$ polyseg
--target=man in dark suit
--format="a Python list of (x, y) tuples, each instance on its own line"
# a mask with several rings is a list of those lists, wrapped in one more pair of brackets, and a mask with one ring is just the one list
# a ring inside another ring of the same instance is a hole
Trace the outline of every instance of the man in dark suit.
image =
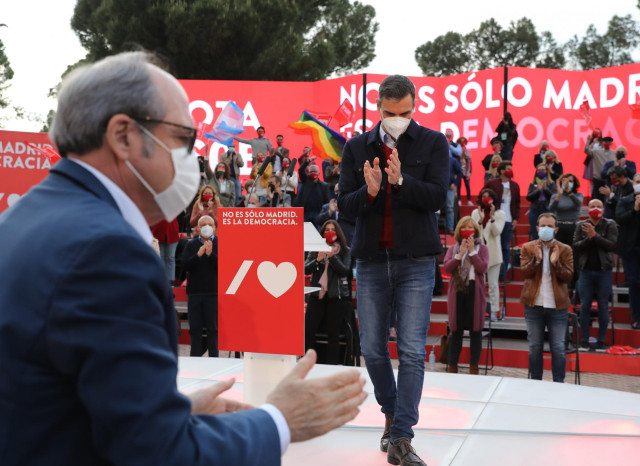
[[(352, 256), (356, 256), (358, 313), (361, 345), (368, 372), (374, 385), (376, 397), (386, 418), (385, 429), (380, 442), (381, 451), (386, 451), (389, 464), (424, 465), (410, 443), (414, 435), (412, 427), (418, 422), (418, 407), (423, 387), (426, 336), (429, 327), (432, 290), (434, 286), (435, 256), (442, 251), (435, 212), (444, 205), (449, 178), (449, 146), (442, 133), (420, 126), (412, 119), (415, 102), (415, 87), (407, 77), (392, 74), (380, 84), (378, 106), (382, 120), (373, 130), (351, 139), (344, 145), (338, 202), (340, 212), (356, 218), (356, 230), (351, 244)], [(389, 324), (392, 310), (397, 313), (397, 338), (399, 359), (398, 380), (396, 384), (388, 350)]]
[(177, 389), (177, 331), (172, 296), (160, 258), (151, 248), (152, 237), (148, 225), (174, 218), (196, 193), (199, 177), (197, 160), (192, 151), (196, 137), (186, 94), (174, 78), (150, 62), (151, 57), (141, 52), (113, 56), (74, 71), (64, 79), (50, 136), (63, 158), (51, 170), (49, 176), (0, 216), (0, 274), (4, 282), (0, 290), (0, 453), (3, 465), (98, 464), (174, 465), (213, 464), (277, 465), (287, 444), (322, 434), (354, 417), (364, 397), (358, 372), (343, 372), (330, 378), (303, 380), (316, 359), (310, 352), (278, 386), (259, 410), (218, 396), (233, 385), (232, 379), (184, 397)]
[(500, 274), (506, 274), (510, 266), (510, 245), (513, 233), (517, 225), (520, 213), (520, 190), (519, 186), (513, 179), (513, 170), (511, 161), (502, 161), (498, 167), (498, 177), (489, 180), (486, 184), (484, 188), (492, 189), (497, 195), (500, 208), (505, 214), (505, 225), (501, 235), (501, 247), (503, 255), (503, 266)]

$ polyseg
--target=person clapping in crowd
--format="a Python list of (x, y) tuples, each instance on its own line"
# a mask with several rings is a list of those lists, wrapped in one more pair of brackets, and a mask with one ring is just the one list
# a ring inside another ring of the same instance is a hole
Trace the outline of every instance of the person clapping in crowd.
[(328, 185), (329, 190), (333, 191), (334, 188), (338, 183), (340, 175), (340, 163), (332, 158), (328, 158), (329, 163), (327, 167), (324, 171), (324, 180)]
[(351, 260), (349, 248), (343, 233), (337, 222), (333, 220), (329, 220), (322, 225), (320, 232), (331, 248), (331, 252), (311, 252), (305, 262), (305, 274), (311, 274), (311, 287), (320, 287), (320, 290), (309, 295), (305, 317), (305, 350), (315, 347), (316, 332), (325, 318), (328, 337), (327, 352), (327, 364), (339, 364), (339, 335), (342, 322), (352, 305), (351, 298)]
[(555, 184), (551, 178), (547, 164), (542, 163), (538, 165), (532, 181), (529, 186), (526, 198), (531, 204), (530, 205), (528, 216), (530, 225), (529, 238), (534, 240), (538, 238), (536, 226), (539, 215), (548, 211), (548, 207), (550, 200), (555, 193)]
[(451, 275), (451, 282), (449, 287), (447, 304), (449, 325), (452, 331), (448, 357), (448, 372), (458, 373), (458, 362), (462, 346), (463, 331), (467, 328), (470, 332), (470, 374), (479, 374), (478, 366), (481, 350), (481, 331), (484, 326), (486, 306), (484, 275), (487, 270), (489, 259), (488, 247), (483, 244), (480, 227), (470, 216), (461, 218), (457, 225), (454, 236), (456, 243), (447, 250), (444, 261), (444, 270)]
[(505, 112), (503, 118), (496, 129), (497, 134), (497, 138), (499, 138), (503, 145), (503, 147), (500, 154), (503, 160), (512, 160), (513, 156), (513, 151), (518, 138), (518, 134), (515, 123), (514, 123), (510, 112)]
[(602, 201), (593, 198), (588, 205), (589, 219), (578, 222), (573, 235), (573, 245), (575, 260), (575, 266), (579, 273), (578, 288), (580, 303), (581, 350), (589, 350), (589, 332), (591, 316), (591, 304), (594, 297), (597, 301), (598, 313), (598, 339), (596, 349), (606, 349), (605, 339), (609, 322), (609, 311), (608, 302), (612, 291), (613, 279), (612, 269), (614, 264), (613, 253), (617, 247), (618, 233), (616, 222), (603, 218), (604, 208)]
[(568, 173), (561, 176), (556, 182), (556, 193), (551, 197), (551, 201), (549, 205), (549, 211), (555, 213), (557, 217), (558, 231), (556, 235), (556, 239), (561, 242), (568, 245), (572, 244), (575, 226), (579, 219), (581, 206), (583, 201), (583, 194), (577, 191), (580, 186), (579, 181), (572, 173)]
[(253, 164), (252, 170), (250, 176), (251, 180), (255, 180), (255, 189), (254, 191), (258, 197), (261, 205), (267, 202), (268, 186), (270, 177), (273, 172), (273, 166), (270, 162), (258, 180), (256, 180), (259, 171), (263, 164), (267, 160), (266, 153), (260, 151), (257, 155), (257, 162)]
[(241, 194), (240, 172), (240, 168), (244, 166), (244, 161), (241, 155), (235, 151), (235, 148), (232, 144), (225, 153), (220, 156), (219, 161), (226, 163), (229, 168), (230, 179), (235, 183), (236, 203), (240, 200)]
[(497, 320), (501, 317), (500, 306), (499, 281), (500, 268), (503, 261), (500, 238), (505, 225), (505, 213), (501, 210), (496, 210), (496, 205), (498, 205), (498, 196), (490, 189), (485, 188), (480, 193), (478, 197), (478, 208), (473, 210), (471, 216), (480, 226), (481, 230), (481, 236), (487, 246), (489, 253), (489, 259), (487, 271), (488, 288), (491, 307), (491, 316), (492, 320)]
[(557, 231), (556, 218), (554, 213), (543, 213), (538, 219), (538, 239), (524, 244), (521, 255), (521, 271), (524, 281), (520, 302), (525, 305), (525, 318), (529, 348), (529, 369), (532, 379), (542, 380), (543, 370), (543, 348), (546, 328), (548, 329), (553, 381), (563, 383), (566, 371), (565, 337), (568, 319), (568, 308), (570, 304), (568, 285), (573, 277), (573, 254), (570, 247), (555, 240), (554, 236)]
[(499, 162), (502, 162), (503, 160), (500, 154), (503, 147), (502, 141), (498, 138), (493, 138), (491, 141), (492, 153), (486, 155), (482, 161), (482, 164), (487, 172), (491, 167), (492, 163), (497, 155), (500, 159)]
[(458, 186), (458, 197), (461, 201), (462, 198), (461, 193), (461, 185), (463, 181), (465, 185), (467, 193), (468, 204), (473, 205), (471, 198), (470, 179), (472, 171), (472, 166), (471, 153), (467, 146), (467, 138), (463, 137), (459, 137), (457, 141), (462, 150), (460, 157), (460, 163), (463, 174), (461, 182)]
[(276, 138), (276, 147), (272, 149), (271, 154), (271, 158), (274, 172), (279, 172), (282, 168), (282, 162), (284, 158), (288, 158), (290, 152), (288, 148), (284, 147), (283, 142), (283, 134), (278, 134)]
[(217, 210), (220, 204), (213, 186), (209, 185), (205, 185), (200, 190), (192, 209), (190, 220), (190, 224), (193, 228), (197, 226), (200, 218), (206, 215), (211, 217), (217, 220)]
[(317, 224), (322, 225), (328, 220), (334, 220), (338, 222), (345, 236), (347, 245), (350, 245), (355, 231), (355, 220), (341, 212), (339, 210), (337, 202), (339, 191), (339, 187), (337, 184), (333, 190), (334, 195), (329, 201), (329, 202), (323, 205), (321, 211), (318, 215), (316, 220)]
[(615, 160), (615, 152), (610, 148), (613, 141), (613, 137), (604, 137), (602, 140), (602, 147), (596, 148), (593, 139), (587, 139), (584, 150), (587, 155), (585, 162), (585, 166), (593, 162), (593, 172), (591, 186), (591, 197), (605, 201), (605, 196), (600, 189), (605, 185), (605, 182), (601, 176), (602, 170), (606, 162)]
[(217, 254), (218, 244), (216, 235), (217, 221), (209, 215), (203, 215), (198, 219), (199, 235), (187, 242), (182, 255), (182, 264), (187, 273), (187, 283), (189, 331), (191, 343), (190, 356), (200, 356), (204, 353), (203, 340), (203, 329), (207, 329), (207, 345), (210, 357), (218, 357), (218, 258)]
[(214, 187), (219, 199), (220, 205), (223, 207), (235, 207), (236, 199), (234, 182), (230, 178), (230, 170), (228, 165), (224, 162), (219, 162), (215, 169), (215, 172), (209, 180), (209, 184)]
[(298, 179), (298, 174), (296, 170), (293, 170), (290, 176), (287, 176), (289, 169), (291, 165), (291, 161), (288, 157), (284, 157), (282, 161), (282, 169), (279, 175), (284, 183), (283, 188), (290, 197), (292, 205), (295, 200), (296, 190), (299, 182)]
[(505, 226), (501, 235), (501, 245), (503, 257), (503, 265), (501, 273), (503, 276), (510, 268), (510, 243), (520, 215), (520, 187), (513, 179), (513, 164), (509, 161), (502, 161), (497, 168), (498, 178), (493, 178), (487, 182), (485, 188), (489, 188), (495, 193), (498, 198), (499, 209), (505, 213)]

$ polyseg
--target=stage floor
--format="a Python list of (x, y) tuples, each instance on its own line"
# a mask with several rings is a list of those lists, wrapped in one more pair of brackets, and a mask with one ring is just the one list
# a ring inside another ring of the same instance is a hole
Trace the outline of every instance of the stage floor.
[[(509, 465), (563, 465), (640, 465), (640, 395), (606, 389), (521, 379), (426, 372), (420, 407), (420, 420), (412, 444), (428, 466)], [(386, 455), (377, 449), (385, 419), (376, 402), (366, 369), (358, 368), (367, 382), (365, 389), (370, 395), (361, 408), (359, 416), (347, 425), (324, 436), (307, 442), (291, 444), (283, 458), (283, 466), (342, 465), (387, 465)], [(185, 393), (211, 385), (215, 381), (236, 377), (236, 382), (226, 397), (242, 400), (243, 394), (243, 361), (238, 359), (179, 357), (178, 388)], [(308, 377), (322, 376), (344, 368), (317, 364)]]

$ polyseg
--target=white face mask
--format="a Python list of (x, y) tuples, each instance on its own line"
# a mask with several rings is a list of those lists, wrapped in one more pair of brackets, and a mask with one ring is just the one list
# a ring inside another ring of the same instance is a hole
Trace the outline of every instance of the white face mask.
[(634, 192), (636, 193), (640, 193), (640, 183), (633, 185)]
[(138, 172), (127, 159), (125, 163), (138, 179), (153, 196), (156, 203), (164, 215), (165, 220), (172, 221), (189, 204), (196, 194), (199, 186), (200, 177), (198, 160), (193, 152), (188, 153), (186, 147), (170, 149), (161, 141), (145, 128), (141, 126), (138, 127), (152, 138), (159, 145), (171, 154), (172, 161), (174, 169), (174, 177), (169, 187), (160, 193), (156, 193), (143, 177)]
[(408, 127), (410, 123), (410, 118), (396, 117), (388, 117), (382, 119), (382, 123), (386, 132), (392, 137), (396, 140), (405, 132)]
[(200, 228), (200, 235), (204, 238), (210, 238), (213, 234), (213, 227), (209, 225), (206, 225)]

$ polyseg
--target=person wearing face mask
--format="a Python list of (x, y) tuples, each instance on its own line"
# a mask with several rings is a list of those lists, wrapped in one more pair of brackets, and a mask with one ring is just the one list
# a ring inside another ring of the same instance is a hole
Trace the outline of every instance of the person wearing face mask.
[(235, 189), (236, 203), (241, 197), (240, 168), (244, 166), (244, 161), (241, 155), (235, 151), (235, 146), (229, 146), (227, 151), (220, 156), (219, 161), (225, 163), (229, 168), (229, 175), (235, 186)]
[(510, 245), (513, 233), (517, 225), (520, 213), (520, 187), (513, 179), (513, 174), (512, 163), (509, 161), (504, 161), (499, 164), (497, 169), (499, 177), (489, 180), (485, 186), (495, 192), (498, 198), (499, 207), (505, 214), (505, 226), (501, 235), (501, 244), (503, 256), (503, 266), (500, 274), (504, 276), (510, 267)]
[(534, 240), (538, 238), (536, 226), (539, 215), (548, 211), (548, 206), (551, 199), (555, 194), (555, 185), (552, 179), (547, 165), (543, 163), (536, 167), (533, 179), (529, 186), (526, 198), (530, 203), (529, 213), (528, 214), (530, 226), (529, 238)]
[(498, 201), (497, 195), (490, 189), (485, 188), (480, 193), (478, 197), (478, 208), (473, 210), (471, 216), (480, 226), (481, 230), (481, 236), (488, 248), (489, 254), (489, 261), (487, 271), (487, 276), (489, 296), (491, 307), (491, 319), (495, 321), (500, 319), (503, 316), (500, 310), (499, 277), (500, 268), (503, 261), (500, 238), (505, 224), (505, 213), (501, 210), (496, 210), (496, 206)]
[(618, 146), (615, 151), (615, 160), (609, 161), (605, 163), (601, 172), (601, 178), (609, 187), (611, 184), (609, 174), (609, 170), (614, 166), (621, 166), (625, 168), (627, 177), (632, 180), (636, 173), (636, 166), (635, 162), (627, 159), (627, 149), (623, 146)]
[(516, 129), (516, 125), (514, 122), (510, 112), (505, 112), (503, 118), (496, 129), (497, 136), (503, 144), (503, 148), (500, 154), (503, 160), (512, 160), (513, 156), (513, 151), (518, 138), (518, 133)]
[(210, 185), (205, 185), (200, 190), (192, 209), (190, 220), (190, 225), (196, 228), (194, 232), (195, 235), (199, 234), (197, 230), (197, 226), (200, 218), (206, 215), (217, 219), (217, 210), (220, 205), (214, 187)]
[(287, 176), (289, 169), (291, 165), (291, 161), (288, 157), (284, 157), (282, 161), (282, 169), (279, 174), (285, 183), (286, 184), (282, 186), (286, 193), (290, 197), (292, 206), (295, 201), (296, 194), (296, 190), (299, 182), (297, 170), (293, 170), (290, 176)]
[(265, 137), (265, 128), (261, 126), (256, 129), (257, 134), (257, 138), (246, 139), (238, 137), (233, 137), (236, 141), (250, 145), (252, 150), (252, 160), (253, 166), (255, 166), (258, 158), (258, 154), (261, 152), (266, 155), (267, 154), (272, 154), (273, 150), (270, 140)]
[(601, 175), (604, 164), (608, 161), (613, 161), (615, 158), (615, 153), (611, 148), (613, 141), (612, 137), (607, 136), (607, 137), (602, 138), (602, 147), (595, 149), (588, 139), (585, 145), (585, 152), (587, 155), (586, 164), (593, 162), (593, 175), (591, 185), (591, 197), (605, 201), (605, 195), (599, 189), (605, 185), (605, 181), (602, 179)]
[(451, 339), (449, 344), (448, 365), (448, 373), (458, 373), (458, 362), (462, 346), (462, 339), (464, 330), (470, 330), (470, 366), (469, 373), (477, 375), (479, 371), (478, 364), (482, 347), (481, 340), (481, 333), (485, 320), (486, 305), (484, 275), (487, 270), (489, 261), (489, 250), (483, 243), (480, 227), (470, 216), (459, 219), (454, 236), (456, 243), (448, 249), (443, 262), (444, 270), (451, 275), (451, 282), (449, 287), (447, 304), (449, 326), (451, 330)]
[(351, 259), (348, 245), (341, 228), (335, 220), (327, 220), (319, 231), (331, 248), (331, 252), (310, 252), (305, 262), (305, 275), (311, 275), (310, 285), (321, 289), (309, 295), (307, 299), (307, 309), (305, 315), (305, 349), (315, 348), (316, 334), (323, 320), (326, 320), (326, 326), (328, 338), (326, 363), (335, 365), (339, 364), (339, 336), (343, 321), (352, 307), (351, 294)]
[(492, 163), (495, 157), (499, 157), (501, 162), (503, 160), (500, 154), (503, 147), (502, 141), (498, 138), (493, 138), (491, 141), (492, 153), (486, 155), (482, 161), (482, 165), (484, 166), (485, 170), (489, 171), (492, 167)]
[[(436, 212), (444, 205), (449, 181), (448, 165), (449, 145), (441, 132), (420, 126), (412, 119), (416, 96), (414, 84), (406, 76), (392, 75), (385, 78), (379, 86), (377, 105), (381, 120), (373, 129), (347, 141), (343, 150), (338, 202), (339, 212), (356, 219), (356, 229), (351, 245), (351, 253), (356, 259), (358, 316), (361, 346), (367, 369), (375, 389), (376, 399), (385, 417), (385, 426), (379, 448), (387, 453), (387, 459), (391, 464), (424, 465), (410, 443), (414, 436), (413, 427), (418, 421), (418, 408), (423, 388), (426, 337), (430, 320), (431, 298), (435, 279), (436, 255), (443, 251), (437, 227)], [(388, 350), (390, 316), (394, 310), (397, 314), (397, 340), (400, 363), (396, 382)]]
[(525, 317), (529, 347), (529, 371), (532, 379), (542, 380), (543, 370), (543, 347), (546, 327), (549, 333), (549, 343), (552, 359), (552, 374), (554, 382), (564, 382), (566, 370), (565, 338), (570, 300), (568, 286), (573, 277), (573, 255), (572, 248), (553, 239), (557, 232), (556, 217), (554, 213), (542, 213), (538, 219), (538, 239), (524, 244), (521, 253), (521, 272), (524, 279), (524, 284), (520, 300), (525, 306)]
[(561, 242), (568, 245), (572, 245), (576, 222), (579, 222), (581, 208), (584, 196), (578, 190), (580, 183), (578, 179), (572, 173), (568, 173), (561, 176), (556, 182), (556, 194), (551, 197), (551, 201), (549, 205), (549, 211), (556, 214), (559, 230), (556, 235), (556, 239)]
[(556, 152), (552, 150), (548, 150), (544, 156), (544, 160), (542, 163), (546, 165), (551, 180), (555, 182), (563, 173), (563, 165), (560, 161)]
[(344, 234), (346, 240), (346, 244), (350, 246), (355, 229), (355, 220), (339, 211), (337, 201), (339, 192), (338, 185), (335, 185), (333, 192), (334, 194), (327, 204), (324, 204), (321, 211), (318, 215), (316, 221), (320, 225), (324, 224), (327, 220), (334, 220), (338, 222)]
[(276, 146), (269, 153), (271, 157), (274, 172), (280, 172), (282, 169), (282, 160), (286, 157), (288, 158), (290, 152), (288, 148), (284, 147), (283, 142), (283, 135), (278, 134), (276, 138)]
[(304, 221), (313, 223), (315, 227), (319, 230), (321, 225), (317, 221), (318, 214), (321, 212), (323, 205), (329, 202), (330, 198), (328, 185), (319, 179), (319, 166), (315, 165), (308, 165), (307, 172), (307, 180), (303, 183), (299, 189), (294, 206), (295, 207), (304, 207)]
[(489, 161), (489, 168), (485, 171), (484, 180), (485, 185), (490, 180), (498, 177), (498, 167), (502, 161), (500, 155), (493, 155)]
[(199, 235), (190, 240), (186, 245), (182, 254), (182, 265), (187, 274), (188, 311), (190, 343), (190, 356), (201, 356), (205, 350), (203, 346), (203, 331), (206, 327), (207, 335), (207, 346), (209, 357), (218, 357), (218, 243), (215, 235), (217, 227), (217, 220), (205, 214), (198, 221)]
[(610, 180), (611, 186), (602, 186), (599, 190), (600, 193), (604, 198), (605, 213), (604, 211), (605, 218), (615, 218), (616, 205), (617, 205), (621, 198), (632, 195), (634, 191), (633, 189), (633, 185), (629, 180), (626, 169), (621, 166), (615, 166), (610, 169), (608, 173)]
[(235, 207), (236, 199), (234, 182), (230, 179), (229, 166), (224, 162), (219, 162), (215, 168), (215, 173), (212, 173), (213, 176), (209, 179), (209, 184), (214, 187), (218, 197), (220, 205), (223, 207)]
[(194, 128), (187, 95), (178, 81), (160, 67), (158, 58), (141, 51), (113, 55), (73, 70), (63, 79), (49, 135), (62, 157), (50, 170), (46, 178), (0, 216), (0, 274), (6, 282), (0, 289), (0, 359), (2, 363), (0, 418), (2, 464), (134, 464), (142, 466), (164, 464), (240, 464), (248, 466), (278, 466), (290, 442), (303, 441), (324, 434), (354, 418), (366, 396), (359, 372), (349, 369), (324, 378), (304, 379), (315, 363), (315, 352), (307, 353), (258, 408), (220, 396), (234, 385), (233, 378), (184, 395), (178, 388), (178, 336), (172, 292), (161, 260), (150, 246), (153, 239), (149, 226), (176, 217), (196, 195), (200, 178), (197, 158), (193, 151), (198, 129)]
[(614, 263), (613, 252), (617, 249), (618, 231), (615, 221), (604, 218), (604, 207), (602, 201), (593, 198), (588, 205), (588, 211), (589, 219), (577, 223), (573, 237), (573, 244), (575, 263), (579, 272), (578, 289), (581, 304), (580, 308), (581, 350), (589, 351), (589, 333), (591, 318), (591, 305), (593, 298), (597, 300), (598, 316), (598, 332), (596, 350), (603, 350), (607, 348), (605, 341), (609, 319), (609, 299), (611, 295), (613, 283), (613, 275), (612, 270)]
[(550, 150), (550, 145), (548, 141), (546, 140), (542, 140), (539, 146), (539, 153), (535, 154), (533, 159), (534, 167), (536, 167), (545, 161), (545, 156), (546, 152)]

